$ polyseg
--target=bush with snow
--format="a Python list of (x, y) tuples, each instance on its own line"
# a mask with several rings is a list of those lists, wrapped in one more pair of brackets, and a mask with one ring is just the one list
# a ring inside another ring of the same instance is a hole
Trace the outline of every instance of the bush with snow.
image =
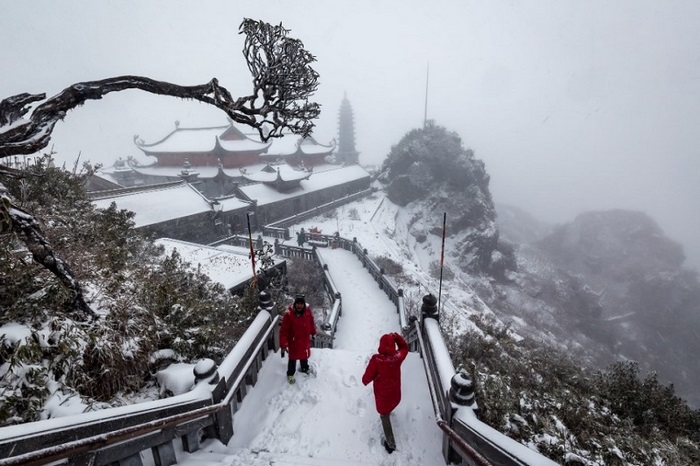
[[(151, 381), (160, 364), (153, 356), (161, 350), (173, 350), (173, 360), (185, 362), (207, 357), (220, 360), (247, 326), (258, 302), (245, 311), (240, 300), (175, 254), (166, 255), (149, 240), (139, 236), (133, 229), (132, 213), (115, 209), (95, 210), (82, 187), (94, 170), (90, 167), (77, 174), (50, 166), (50, 158), (43, 158), (27, 168), (25, 178), (8, 180), (5, 184), (16, 199), (40, 221), (43, 233), (55, 252), (68, 264), (81, 284), (95, 318), (88, 322), (77, 320), (71, 296), (57, 278), (35, 263), (25, 243), (11, 233), (5, 233), (0, 251), (0, 325), (5, 331), (0, 333), (0, 425), (37, 420), (42, 416), (43, 406), (52, 394), (84, 397), (86, 406), (98, 406), (100, 402), (111, 402), (124, 394), (138, 390)], [(22, 337), (14, 330), (19, 326), (26, 329)]]

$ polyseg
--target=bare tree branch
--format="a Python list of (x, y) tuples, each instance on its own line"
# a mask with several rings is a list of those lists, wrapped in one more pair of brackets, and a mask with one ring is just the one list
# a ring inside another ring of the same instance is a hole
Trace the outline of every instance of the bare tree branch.
[[(68, 111), (82, 105), (89, 100), (98, 100), (107, 94), (129, 89), (139, 89), (150, 93), (195, 100), (214, 106), (222, 110), (234, 121), (257, 129), (263, 141), (282, 136), (285, 129), (307, 137), (315, 125), (311, 121), (320, 115), (320, 106), (308, 100), (318, 87), (319, 74), (310, 67), (316, 58), (305, 50), (301, 41), (287, 37), (288, 29), (245, 18), (240, 27), (240, 34), (246, 35), (243, 53), (253, 77), (252, 94), (234, 100), (229, 91), (218, 83), (216, 77), (204, 85), (184, 86), (140, 76), (123, 76), (73, 84), (47, 100), (45, 94), (19, 94), (0, 101), (0, 159), (15, 155), (25, 155), (37, 153), (48, 145), (56, 123), (64, 118)], [(74, 308), (80, 319), (94, 317), (94, 313), (85, 301), (79, 284), (67, 264), (57, 257), (41, 230), (39, 223), (31, 214), (18, 208), (4, 185), (0, 182), (0, 232), (12, 231), (26, 244), (35, 261), (53, 273), (74, 296)], [(0, 165), (0, 176), (12, 175), (13, 171)]]
[[(287, 37), (289, 31), (280, 26), (272, 26), (266, 23), (245, 19), (240, 27), (241, 33), (246, 35), (244, 54), (253, 77), (253, 92), (249, 95), (234, 100), (228, 90), (219, 84), (216, 78), (205, 84), (192, 86), (184, 86), (140, 76), (123, 76), (73, 84), (47, 100), (45, 94), (21, 94), (7, 98), (0, 102), (0, 158), (16, 155), (36, 153), (48, 145), (55, 124), (66, 116), (68, 111), (82, 105), (89, 100), (98, 100), (109, 93), (132, 89), (139, 89), (150, 93), (195, 100), (214, 106), (222, 110), (234, 121), (257, 129), (263, 141), (282, 136), (283, 130), (287, 129), (296, 134), (308, 135), (314, 126), (311, 120), (317, 118), (320, 113), (320, 106), (308, 100), (318, 87), (318, 74), (309, 66), (316, 58), (305, 50), (301, 41)], [(28, 119), (22, 118), (31, 111), (31, 105), (42, 101), (31, 113)]]

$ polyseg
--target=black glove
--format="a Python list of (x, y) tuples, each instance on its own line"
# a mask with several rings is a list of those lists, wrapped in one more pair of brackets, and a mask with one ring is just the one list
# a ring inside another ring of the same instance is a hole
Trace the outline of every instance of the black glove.
[(284, 358), (285, 356), (286, 349), (285, 348), (281, 348), (281, 357)]

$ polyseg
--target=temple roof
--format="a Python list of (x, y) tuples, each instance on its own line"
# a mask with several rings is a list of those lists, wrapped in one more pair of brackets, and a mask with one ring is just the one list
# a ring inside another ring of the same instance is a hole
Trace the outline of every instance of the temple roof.
[(213, 206), (215, 210), (220, 210), (223, 212), (228, 212), (250, 207), (250, 203), (240, 199), (234, 196), (226, 196), (228, 197), (218, 198), (214, 200), (214, 206)]
[(246, 179), (250, 181), (266, 183), (272, 183), (282, 181), (287, 182), (294, 181), (298, 181), (309, 178), (311, 171), (296, 169), (287, 164), (272, 165), (268, 164), (257, 171), (251, 170), (250, 167), (242, 168), (240, 170), (241, 175)]
[(262, 154), (266, 156), (275, 156), (284, 157), (294, 155), (329, 155), (335, 150), (336, 146), (334, 142), (329, 145), (320, 144), (311, 136), (304, 137), (292, 134), (288, 134), (280, 138), (271, 139), (271, 146)]
[(206, 153), (214, 151), (217, 145), (228, 152), (262, 151), (269, 147), (270, 143), (264, 143), (247, 137), (231, 124), (226, 126), (199, 128), (182, 128), (177, 126), (175, 130), (161, 140), (151, 144), (147, 144), (135, 135), (135, 144), (146, 153), (171, 153), (186, 152), (190, 153), (197, 152)]
[(358, 165), (351, 165), (321, 172), (314, 171), (308, 179), (299, 181), (299, 186), (294, 191), (282, 193), (278, 191), (273, 187), (263, 183), (245, 186), (241, 186), (239, 189), (246, 197), (252, 201), (257, 201), (258, 206), (269, 204), (333, 186), (370, 177), (369, 173)]
[(205, 212), (211, 212), (212, 208), (209, 202), (195, 189), (190, 185), (184, 182), (178, 182), (148, 187), (142, 187), (138, 189), (125, 189), (118, 192), (105, 192), (91, 202), (97, 209), (107, 209), (113, 201), (119, 209), (125, 209), (135, 213), (134, 221), (136, 227), (144, 226), (185, 217)]
[(195, 128), (180, 127), (176, 121), (176, 129), (162, 139), (153, 143), (146, 143), (137, 136), (133, 137), (135, 144), (147, 155), (181, 153), (213, 153), (219, 148), (226, 152), (258, 152), (267, 157), (278, 157), (283, 158), (291, 156), (324, 156), (329, 155), (338, 147), (334, 141), (327, 145), (320, 144), (311, 136), (304, 137), (292, 134), (287, 134), (279, 138), (274, 138), (265, 143), (259, 141), (258, 135), (248, 135), (243, 133), (231, 123), (226, 126)]

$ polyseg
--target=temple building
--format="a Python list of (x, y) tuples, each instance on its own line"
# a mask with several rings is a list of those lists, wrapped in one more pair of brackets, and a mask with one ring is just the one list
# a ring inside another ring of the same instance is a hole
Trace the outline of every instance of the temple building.
[(271, 143), (264, 143), (252, 139), (246, 136), (231, 123), (227, 126), (196, 128), (182, 128), (176, 120), (174, 131), (155, 143), (147, 144), (136, 136), (134, 140), (138, 148), (147, 156), (152, 156), (156, 158), (155, 165), (161, 167), (182, 167), (186, 161), (193, 167), (209, 167), (238, 168), (258, 163), (260, 155), (270, 147)]
[(325, 145), (319, 143), (311, 136), (303, 137), (291, 134), (262, 143), (253, 136), (244, 134), (229, 121), (229, 125), (225, 126), (194, 128), (183, 128), (176, 121), (175, 130), (159, 141), (147, 144), (136, 136), (133, 141), (150, 163), (139, 162), (135, 157), (117, 160), (113, 166), (101, 169), (97, 175), (122, 187), (151, 185), (182, 180), (197, 184), (199, 190), (208, 197), (225, 196), (231, 194), (235, 186), (256, 181), (254, 174), (260, 171), (263, 177), (272, 170), (279, 172), (279, 180), (275, 183), (284, 188), (287, 173), (292, 177), (288, 182), (298, 178), (296, 171), (329, 165), (337, 146), (335, 142)]
[(88, 189), (96, 207), (105, 208), (114, 203), (119, 207), (135, 212), (136, 228), (150, 235), (204, 243), (246, 232), (248, 219), (252, 217), (253, 228), (260, 229), (263, 225), (344, 199), (370, 192), (371, 177), (357, 162), (357, 154), (354, 150), (354, 132), (350, 110), (350, 121), (346, 117), (341, 135), (349, 152), (339, 160), (336, 153), (339, 145), (334, 141), (324, 146), (311, 136), (303, 137), (291, 134), (262, 143), (255, 135), (244, 133), (231, 122), (225, 126), (190, 128), (181, 127), (176, 121), (175, 129), (159, 141), (148, 143), (135, 136), (134, 142), (148, 162), (142, 163), (134, 157), (119, 160), (111, 167), (100, 169), (94, 180), (89, 180)]

